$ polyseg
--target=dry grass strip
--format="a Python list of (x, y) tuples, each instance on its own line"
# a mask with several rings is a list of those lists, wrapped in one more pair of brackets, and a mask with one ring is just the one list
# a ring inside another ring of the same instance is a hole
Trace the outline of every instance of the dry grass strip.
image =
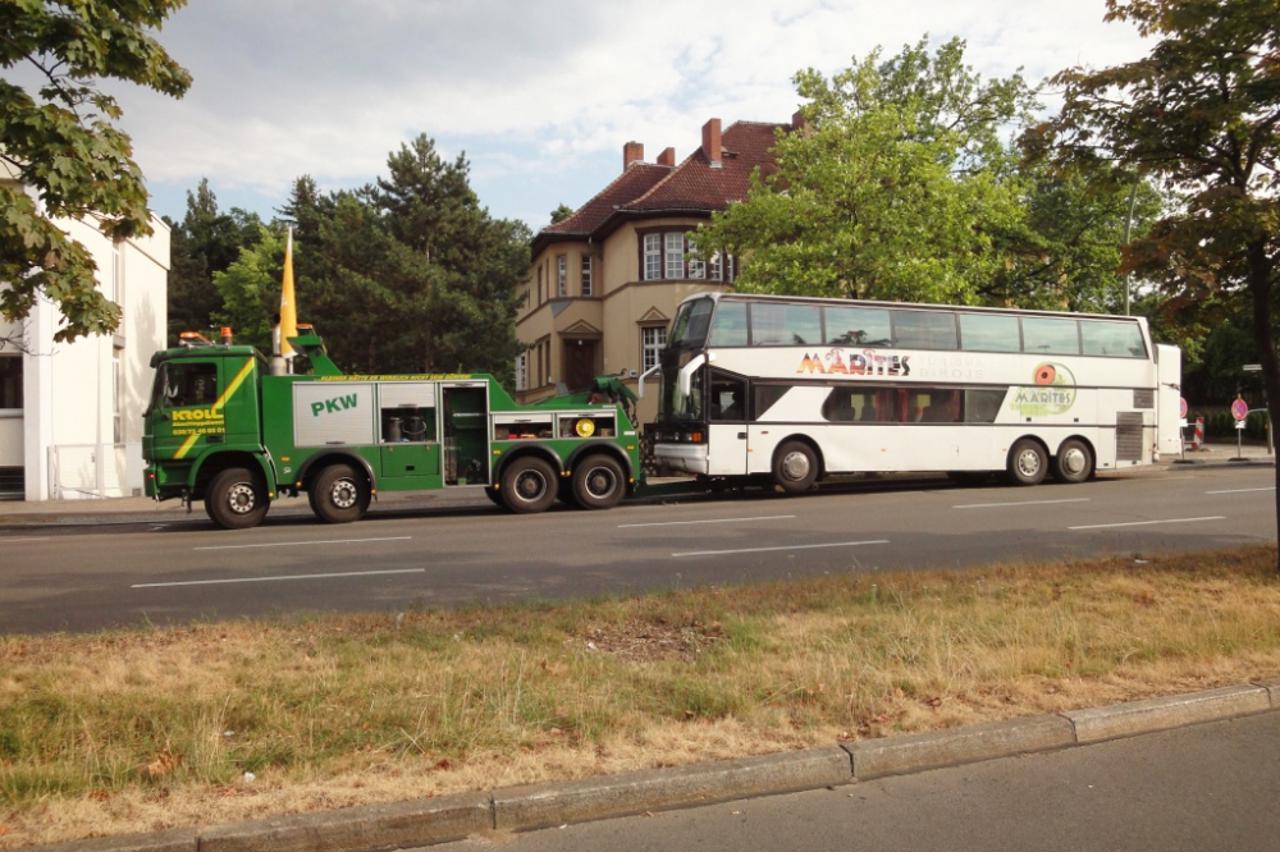
[(96, 634), (0, 638), (0, 846), (223, 821), (727, 757), (1060, 710), (1280, 675), (1280, 588), (1274, 547), (1204, 554), (1134, 557), (953, 572), (864, 573), (795, 582), (707, 588), (617, 600), (263, 621), (236, 621)]

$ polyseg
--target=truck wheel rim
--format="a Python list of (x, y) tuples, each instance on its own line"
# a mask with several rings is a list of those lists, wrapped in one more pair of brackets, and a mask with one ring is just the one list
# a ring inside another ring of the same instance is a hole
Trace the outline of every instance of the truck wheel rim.
[(256, 494), (251, 484), (240, 482), (233, 485), (229, 490), (227, 500), (230, 509), (233, 513), (242, 515), (251, 512), (256, 504)]
[(1025, 449), (1017, 456), (1017, 466), (1019, 473), (1026, 477), (1033, 477), (1037, 475), (1041, 468), (1041, 461), (1039, 453), (1032, 449)]
[(1071, 447), (1063, 455), (1062, 462), (1064, 470), (1071, 475), (1080, 475), (1084, 470), (1086, 461), (1084, 451), (1077, 447)]
[(344, 478), (335, 481), (330, 491), (330, 500), (335, 507), (342, 509), (348, 509), (356, 504), (358, 497), (358, 490), (356, 484), (350, 479)]
[(784, 456), (781, 467), (784, 477), (791, 481), (801, 481), (809, 474), (810, 468), (809, 458), (805, 453), (798, 451), (793, 451)]
[(610, 497), (617, 487), (617, 479), (612, 470), (604, 466), (589, 469), (584, 481), (585, 488), (591, 497), (598, 499), (604, 499)]
[(536, 501), (544, 495), (547, 489), (547, 481), (539, 471), (533, 469), (522, 471), (516, 479), (514, 490), (516, 495), (521, 499), (527, 502)]

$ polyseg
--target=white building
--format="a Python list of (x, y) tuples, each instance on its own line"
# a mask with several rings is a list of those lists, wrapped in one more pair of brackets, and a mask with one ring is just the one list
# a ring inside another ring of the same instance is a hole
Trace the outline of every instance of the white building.
[(152, 383), (151, 354), (165, 346), (167, 319), (167, 277), (170, 261), (169, 228), (153, 216), (154, 235), (113, 244), (91, 223), (64, 220), (58, 224), (88, 249), (97, 264), (99, 288), (122, 307), (123, 319), (115, 335), (81, 338), (71, 344), (53, 342), (62, 319), (57, 305), (41, 298), (24, 324), (12, 324), (0, 319), (0, 338), (21, 338), (22, 346), (0, 346), (0, 499), (42, 500), (64, 498), (129, 496), (142, 493), (144, 465), (141, 450), (144, 411)]

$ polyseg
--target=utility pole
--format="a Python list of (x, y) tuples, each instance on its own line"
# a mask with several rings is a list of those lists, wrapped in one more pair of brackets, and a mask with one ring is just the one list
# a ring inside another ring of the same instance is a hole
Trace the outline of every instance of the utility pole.
[[(1123, 244), (1128, 245), (1130, 241), (1132, 223), (1136, 202), (1136, 191), (1138, 183), (1136, 176), (1129, 195), (1129, 204), (1124, 231)], [(1124, 315), (1130, 315), (1131, 311), (1130, 295), (1131, 287), (1131, 273), (1126, 273), (1124, 280)]]

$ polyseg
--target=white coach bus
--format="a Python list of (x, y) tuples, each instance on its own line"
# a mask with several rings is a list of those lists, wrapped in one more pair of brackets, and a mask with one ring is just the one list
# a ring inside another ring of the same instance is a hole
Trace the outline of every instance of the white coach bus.
[(1094, 472), (1152, 463), (1162, 453), (1179, 452), (1180, 349), (1153, 344), (1144, 318), (895, 303), (705, 293), (682, 301), (661, 359), (662, 375), (655, 453), (659, 466), (711, 477), (768, 476), (786, 491), (802, 492), (827, 475), (863, 472), (943, 471), (953, 473), (1005, 471), (1018, 484), (1037, 484), (1049, 474), (1064, 482), (1085, 482)]

